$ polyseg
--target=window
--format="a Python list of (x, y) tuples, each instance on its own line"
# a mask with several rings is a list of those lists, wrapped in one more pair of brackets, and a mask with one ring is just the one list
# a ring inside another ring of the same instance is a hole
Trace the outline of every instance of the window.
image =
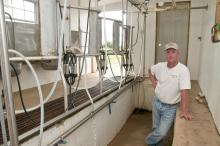
[(23, 21), (27, 22), (36, 23), (38, 22), (37, 15), (37, 0), (4, 0), (4, 4), (5, 12), (9, 13), (12, 17), (15, 20), (19, 21)]
[[(111, 20), (116, 20), (121, 21), (122, 21), (122, 11), (109, 11), (105, 13), (106, 18), (108, 18), (113, 19), (110, 20), (106, 19), (106, 35), (107, 51), (108, 50), (111, 52), (110, 50), (113, 50), (113, 21)], [(107, 69), (105, 76), (107, 77), (120, 76), (121, 76), (121, 70), (119, 62), (122, 63), (121, 57), (117, 58), (116, 55), (109, 55), (108, 59), (111, 61), (107, 61), (108, 67), (111, 69)], [(102, 44), (103, 48), (105, 46), (104, 33), (104, 21), (102, 21)], [(120, 37), (119, 42), (120, 43), (119, 45), (121, 48), (121, 38), (122, 36), (120, 31), (119, 36), (120, 34), (119, 39)], [(104, 17), (104, 13), (102, 11), (100, 14), (99, 12), (99, 17)], [(124, 16), (124, 22), (126, 22), (126, 16)], [(120, 30), (121, 31), (122, 31), (121, 27)]]

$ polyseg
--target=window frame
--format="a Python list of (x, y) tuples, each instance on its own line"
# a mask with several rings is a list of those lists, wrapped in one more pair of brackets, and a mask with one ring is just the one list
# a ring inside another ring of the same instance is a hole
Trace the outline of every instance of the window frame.
[[(13, 13), (13, 9), (15, 9), (22, 10), (24, 13), (24, 19), (15, 18), (14, 19), (13, 14), (11, 14), (14, 21), (17, 22), (26, 23), (39, 24), (39, 0), (22, 0), (24, 3), (24, 1), (31, 2), (34, 4), (34, 12), (33, 10), (34, 16), (34, 21), (29, 20), (25, 20), (25, 12), (33, 12), (31, 11), (26, 10), (23, 8), (24, 9), (20, 8), (17, 8), (13, 6), (5, 5), (4, 6), (5, 9), (6, 7), (12, 9), (12, 13)], [(9, 0), (11, 1), (13, 0)]]

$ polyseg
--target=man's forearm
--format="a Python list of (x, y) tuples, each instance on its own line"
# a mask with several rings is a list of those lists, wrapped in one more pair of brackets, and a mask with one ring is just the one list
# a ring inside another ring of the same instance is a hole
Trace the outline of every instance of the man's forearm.
[(188, 113), (188, 109), (189, 99), (188, 90), (181, 90), (181, 112), (184, 113)]

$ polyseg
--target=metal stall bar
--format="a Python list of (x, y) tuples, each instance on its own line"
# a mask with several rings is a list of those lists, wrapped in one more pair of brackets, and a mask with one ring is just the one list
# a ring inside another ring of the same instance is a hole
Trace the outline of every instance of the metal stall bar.
[(105, 19), (110, 21), (117, 22), (121, 24), (122, 24), (122, 21), (115, 19), (110, 18), (98, 17), (101, 19)]
[[(58, 58), (58, 56), (33, 56), (31, 57), (26, 57), (27, 60), (32, 61), (37, 61), (52, 60), (57, 60)], [(9, 60), (12, 61), (16, 61), (20, 62), (21, 61), (25, 61), (20, 57), (10, 57)], [(101, 54), (97, 53), (95, 54), (87, 54), (84, 56), (89, 57), (98, 56)], [(76, 54), (76, 57), (83, 57), (83, 54)]]
[(190, 9), (204, 9), (208, 10), (208, 5), (204, 6), (200, 6), (196, 7), (190, 7)]
[[(80, 9), (78, 9), (78, 24), (79, 38), (79, 46), (80, 50), (82, 50), (81, 45), (82, 47), (82, 36), (81, 31), (82, 33), (81, 25), (81, 21), (80, 17), (81, 17)], [(80, 65), (81, 59), (79, 58), (77, 59), (78, 63), (77, 62), (78, 69), (77, 67), (78, 73), (80, 73), (81, 63)], [(80, 0), (77, 1), (78, 6), (80, 6), (81, 5)]]
[(7, 141), (7, 135), (6, 131), (5, 122), (4, 114), (2, 102), (2, 98), (0, 96), (0, 115), (1, 127), (2, 135), (4, 146), (8, 146)]
[(9, 62), (7, 46), (6, 33), (5, 21), (4, 8), (3, 0), (1, 0), (0, 3), (0, 22), (2, 33), (2, 43), (3, 47), (4, 48), (0, 49), (1, 59), (1, 66), (2, 76), (3, 86), (5, 98), (7, 114), (7, 119), (9, 131), (9, 133), (11, 144), (13, 146), (18, 146), (18, 136), (16, 122), (14, 107), (13, 103), (12, 94), (11, 78), (11, 74), (9, 70)]
[[(67, 8), (77, 9), (82, 10), (88, 10), (97, 12), (101, 12), (101, 10), (95, 9), (90, 8), (90, 9), (84, 7), (76, 6), (68, 6)], [(61, 6), (62, 8), (64, 7), (62, 6)]]

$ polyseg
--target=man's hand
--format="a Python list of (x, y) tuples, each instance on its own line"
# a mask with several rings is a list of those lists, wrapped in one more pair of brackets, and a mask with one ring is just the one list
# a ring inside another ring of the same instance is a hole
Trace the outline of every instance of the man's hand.
[(192, 119), (192, 117), (190, 113), (186, 112), (181, 112), (180, 117), (181, 118), (185, 118), (183, 119), (191, 121)]
[(150, 80), (154, 89), (155, 89), (157, 84), (157, 80), (154, 74), (153, 76), (150, 69), (148, 71)]

